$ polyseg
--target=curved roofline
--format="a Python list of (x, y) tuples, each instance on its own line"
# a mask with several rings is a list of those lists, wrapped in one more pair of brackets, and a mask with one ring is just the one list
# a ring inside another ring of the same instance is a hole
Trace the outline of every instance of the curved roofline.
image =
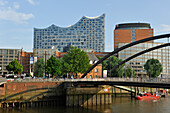
[(93, 17), (84, 16), (79, 19), (75, 24), (67, 26), (68, 27), (60, 27), (56, 25), (53, 24), (48, 27), (44, 28), (33, 28), (36, 29), (40, 30), (44, 29), (48, 29), (53, 26), (64, 29), (67, 28), (69, 28), (77, 24), (80, 20), (84, 18), (84, 17), (90, 19), (95, 19), (101, 17), (101, 16), (105, 16), (105, 13), (103, 13), (103, 14), (99, 16)]
[[(99, 16), (93, 17), (84, 16), (81, 18), (85, 17), (89, 19), (94, 19), (98, 18), (102, 16), (105, 16), (105, 13)], [(80, 20), (81, 20), (81, 19), (80, 18)]]
[(151, 29), (151, 25), (148, 23), (143, 23), (137, 22), (139, 23), (125, 23), (117, 24), (115, 27), (115, 29), (125, 29), (130, 28), (128, 29), (132, 28), (136, 28), (137, 27), (138, 28), (139, 27)]

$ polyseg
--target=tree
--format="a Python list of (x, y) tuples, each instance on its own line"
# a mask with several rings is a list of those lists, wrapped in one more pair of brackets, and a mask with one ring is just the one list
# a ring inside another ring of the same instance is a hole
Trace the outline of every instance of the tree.
[(53, 76), (59, 76), (61, 73), (61, 64), (59, 60), (53, 56), (51, 56), (50, 59), (47, 60), (47, 69), (46, 67), (47, 74), (51, 74)]
[[(107, 70), (110, 70), (115, 66), (121, 62), (122, 62), (122, 60), (117, 58), (118, 57), (112, 56), (106, 61), (107, 65), (106, 68), (107, 66)], [(111, 73), (110, 77), (119, 77), (123, 76), (124, 69), (123, 68), (125, 64), (123, 64), (117, 68), (113, 71)], [(110, 75), (110, 72), (109, 73)]]
[(148, 72), (146, 73), (150, 76), (148, 77), (158, 77), (161, 73), (163, 69), (162, 65), (159, 61), (159, 60), (152, 58), (153, 59), (148, 59), (144, 66), (144, 69)]
[(44, 64), (44, 59), (43, 58), (39, 58), (35, 64), (34, 71), (34, 76), (41, 77), (43, 76), (44, 72), (45, 65)]
[(87, 71), (90, 66), (89, 61), (89, 59), (87, 55), (84, 51), (80, 49), (75, 47), (71, 47), (69, 51), (68, 50), (67, 55), (64, 55), (62, 64), (62, 68), (64, 73), (75, 73), (76, 75), (77, 78), (77, 73), (83, 73)]
[(7, 65), (6, 68), (10, 73), (11, 71), (15, 73), (13, 74), (17, 74), (22, 72), (23, 70), (23, 66), (21, 64), (20, 65), (16, 59), (14, 60)]
[(133, 69), (131, 67), (127, 67), (125, 70), (125, 76), (128, 77), (135, 77), (135, 70), (131, 70)]
[[(107, 63), (105, 59), (102, 63), (102, 71), (105, 70), (107, 70)], [(102, 57), (98, 57), (99, 60), (103, 58)]]

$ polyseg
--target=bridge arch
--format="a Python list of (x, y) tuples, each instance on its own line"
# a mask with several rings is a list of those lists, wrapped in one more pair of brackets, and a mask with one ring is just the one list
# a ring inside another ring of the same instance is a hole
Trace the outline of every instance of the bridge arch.
[[(3, 99), (0, 100), (0, 102), (5, 101), (13, 97), (23, 94), (30, 92), (41, 90), (54, 90), (57, 88), (34, 88), (36, 89), (31, 89), (19, 92), (8, 96), (3, 98)], [(47, 91), (43, 92), (38, 95), (36, 95), (32, 97), (27, 100), (26, 101), (30, 100), (41, 95), (45, 93), (48, 93), (50, 91)]]
[(83, 74), (81, 78), (84, 78), (87, 74), (88, 73), (95, 67), (99, 64), (105, 60), (109, 57), (119, 52), (120, 51), (130, 47), (136, 45), (140, 43), (144, 43), (145, 42), (154, 40), (158, 39), (169, 38), (170, 36), (170, 34), (163, 34), (165, 35), (160, 35), (147, 38), (136, 41), (125, 45), (111, 52), (105, 56), (97, 62), (92, 66)]
[(113, 71), (114, 70), (120, 66), (121, 65), (125, 63), (134, 58), (146, 53), (154, 50), (168, 46), (170, 46), (170, 43), (165, 43), (167, 44), (164, 44), (150, 48), (143, 51), (139, 52), (138, 53), (131, 56), (121, 62), (117, 65), (112, 68), (109, 72)]

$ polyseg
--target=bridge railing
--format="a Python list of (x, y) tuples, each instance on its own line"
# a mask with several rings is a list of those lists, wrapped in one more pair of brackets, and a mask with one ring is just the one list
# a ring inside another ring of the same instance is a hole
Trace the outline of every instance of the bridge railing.
[(79, 81), (117, 81), (132, 82), (146, 82), (159, 83), (157, 82), (164, 83), (170, 83), (170, 78), (151, 78), (139, 77), (133, 78), (125, 77), (119, 78), (121, 77), (110, 77), (106, 78), (92, 78), (94, 79), (89, 78), (75, 79), (65, 79), (61, 78), (57, 79), (49, 78), (51, 79), (22, 79), (12, 81), (14, 82), (51, 82), (62, 81), (60, 82), (65, 81), (76, 81), (74, 82)]
[(123, 77), (123, 78), (118, 77), (110, 78), (112, 77), (108, 78), (105, 78), (105, 80), (110, 81), (121, 81), (134, 82), (153, 82), (151, 83), (155, 82), (154, 83), (162, 82), (160, 83), (164, 82), (165, 84), (165, 82), (169, 83), (170, 82), (170, 78), (152, 78), (138, 77), (133, 78), (125, 77), (127, 78)]

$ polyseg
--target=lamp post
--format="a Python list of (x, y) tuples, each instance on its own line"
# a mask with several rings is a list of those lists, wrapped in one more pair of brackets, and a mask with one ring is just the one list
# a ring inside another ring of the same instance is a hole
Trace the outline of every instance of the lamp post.
[[(45, 78), (46, 76), (46, 50), (45, 52)], [(49, 76), (48, 77), (49, 79)]]

